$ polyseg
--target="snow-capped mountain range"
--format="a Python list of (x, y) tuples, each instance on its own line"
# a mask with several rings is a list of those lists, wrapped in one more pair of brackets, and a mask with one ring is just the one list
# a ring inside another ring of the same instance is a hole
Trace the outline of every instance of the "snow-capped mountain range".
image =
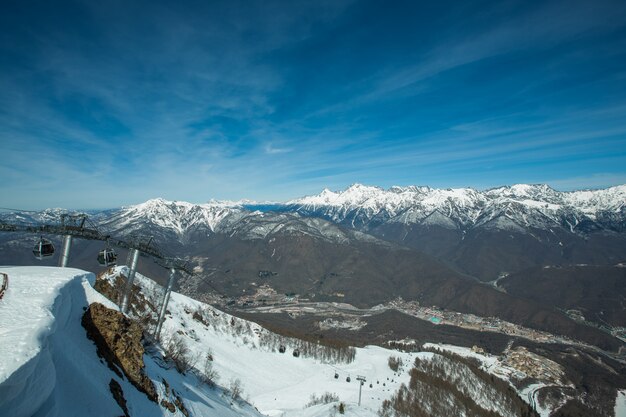
[[(533, 185), (521, 184), (480, 191), (471, 188), (437, 189), (424, 186), (394, 187), (387, 189), (356, 184), (343, 191), (335, 192), (326, 189), (316, 196), (310, 196), (285, 203), (288, 207), (302, 214), (322, 216), (335, 222), (369, 228), (388, 221), (409, 224), (415, 224), (432, 222), (445, 227), (457, 227), (463, 229), (492, 224), (495, 228), (512, 224), (522, 227), (546, 228), (564, 225), (571, 231), (588, 231), (579, 226), (592, 224), (594, 229), (605, 229), (622, 231), (626, 212), (626, 185), (591, 191), (559, 192), (546, 185)], [(499, 217), (506, 218), (508, 222), (496, 221)]]
[[(251, 222), (258, 226), (250, 236), (265, 237), (269, 230), (280, 229), (295, 220), (300, 226), (318, 228), (321, 224), (312, 224), (305, 218), (316, 217), (363, 231), (368, 231), (382, 224), (435, 225), (450, 229), (466, 230), (479, 227), (502, 229), (518, 229), (533, 228), (547, 230), (558, 226), (576, 234), (603, 230), (622, 232), (626, 230), (626, 185), (597, 190), (561, 192), (542, 184), (536, 185), (520, 184), (481, 191), (470, 188), (440, 189), (424, 186), (392, 187), (387, 189), (359, 184), (355, 184), (342, 191), (332, 191), (325, 189), (319, 194), (280, 203), (256, 203), (248, 200), (238, 201), (210, 201), (201, 205), (180, 201), (170, 201), (160, 198), (152, 199), (143, 203), (98, 213), (93, 220), (114, 231), (121, 230), (127, 235), (149, 226), (166, 230), (180, 237), (190, 232), (217, 233), (231, 233), (244, 224), (249, 230)], [(45, 222), (50, 216), (57, 217), (60, 209), (49, 209), (36, 216), (26, 213), (16, 213), (13, 220)]]
[(263, 238), (272, 231), (287, 230), (297, 222), (297, 228), (321, 230), (328, 227), (319, 223), (309, 224), (313, 216), (366, 232), (382, 224), (429, 225), (465, 230), (479, 227), (522, 231), (527, 228), (548, 229), (560, 227), (570, 232), (583, 233), (604, 230), (623, 233), (626, 226), (626, 185), (590, 191), (559, 192), (546, 185), (533, 185), (521, 184), (480, 191), (471, 188), (441, 189), (419, 186), (382, 188), (356, 184), (342, 191), (335, 192), (325, 189), (319, 194), (282, 203), (260, 204), (248, 201), (236, 202), (211, 201), (202, 205), (156, 198), (139, 204), (100, 214), (97, 221), (128, 234), (135, 229), (150, 225), (167, 230), (180, 236), (190, 232), (233, 233), (243, 226), (251, 237)]
[(204, 204), (194, 204), (178, 201), (169, 201), (159, 198), (136, 205), (125, 207), (118, 210), (98, 214), (95, 219), (104, 228), (121, 235), (146, 234), (147, 229), (154, 235), (164, 234), (162, 241), (174, 239), (186, 244), (192, 240), (216, 233), (235, 235), (244, 239), (264, 239), (273, 234), (303, 234), (338, 243), (346, 243), (355, 238), (362, 240), (373, 240), (371, 236), (355, 231), (342, 229), (331, 222), (282, 210), (277, 205), (278, 212), (264, 212), (239, 203), (212, 202)]
[[(103, 232), (124, 239), (147, 239), (152, 237), (157, 245), (182, 256), (207, 256), (214, 246), (228, 240), (265, 241), (290, 239), (296, 235), (327, 245), (320, 256), (325, 259), (333, 252), (332, 245), (373, 244), (378, 247), (396, 245), (422, 252), (450, 263), (463, 272), (489, 282), (504, 273), (510, 273), (538, 265), (570, 265), (585, 264), (614, 265), (625, 261), (626, 233), (626, 185), (591, 191), (559, 192), (546, 185), (531, 185), (521, 184), (480, 191), (471, 188), (441, 189), (419, 186), (382, 188), (355, 184), (342, 191), (323, 190), (320, 194), (282, 203), (228, 202), (211, 201), (203, 204), (153, 199), (140, 204), (90, 214), (89, 221)], [(36, 214), (19, 212), (0, 214), (0, 221), (11, 223), (54, 223), (59, 217), (57, 208)], [(305, 251), (296, 255), (300, 258), (307, 256)]]
[(111, 212), (101, 213), (98, 217), (99, 222), (117, 229), (124, 229), (129, 232), (143, 224), (148, 224), (173, 231), (179, 234), (192, 230), (202, 229), (212, 232), (218, 229), (219, 225), (228, 217), (242, 217), (247, 211), (237, 204), (230, 205), (218, 202), (213, 202), (205, 204), (195, 204), (178, 201), (168, 201), (161, 198), (156, 198), (137, 205), (129, 206)]

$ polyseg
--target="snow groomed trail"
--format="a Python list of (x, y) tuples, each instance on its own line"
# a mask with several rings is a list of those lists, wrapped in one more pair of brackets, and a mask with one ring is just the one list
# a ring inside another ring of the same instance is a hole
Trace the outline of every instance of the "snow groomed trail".
[[(328, 416), (333, 405), (306, 407), (312, 394), (319, 396), (327, 392), (337, 395), (340, 401), (346, 403), (346, 412), (363, 417), (375, 417), (383, 401), (391, 397), (401, 384), (409, 382), (408, 369), (416, 356), (427, 357), (432, 353), (405, 353), (374, 346), (356, 348), (355, 360), (350, 363), (330, 363), (304, 356), (294, 357), (291, 347), (284, 353), (261, 346), (260, 335), (269, 332), (257, 324), (242, 320), (178, 293), (172, 292), (161, 336), (164, 342), (177, 333), (185, 338), (190, 357), (203, 358), (209, 348), (214, 357), (213, 365), (219, 376), (218, 384), (228, 386), (230, 381), (238, 379), (241, 383), (245, 397), (263, 414), (272, 417)], [(146, 293), (157, 291), (156, 283), (138, 273), (135, 280)], [(388, 367), (388, 358), (392, 355), (400, 357), (405, 365), (403, 371), (396, 373)], [(192, 318), (194, 313), (206, 309), (213, 321), (208, 326)], [(360, 375), (368, 379), (362, 388), (362, 402), (358, 407), (359, 383), (356, 378)], [(115, 272), (125, 272), (125, 267), (118, 267)], [(242, 332), (233, 331), (233, 322)], [(350, 376), (351, 382), (345, 381)]]

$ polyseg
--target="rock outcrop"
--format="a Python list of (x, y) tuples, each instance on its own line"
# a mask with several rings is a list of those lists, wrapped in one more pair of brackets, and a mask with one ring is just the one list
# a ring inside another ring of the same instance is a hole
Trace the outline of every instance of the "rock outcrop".
[(154, 384), (147, 376), (144, 371), (145, 366), (143, 359), (144, 349), (142, 343), (142, 328), (119, 311), (110, 309), (99, 303), (92, 303), (84, 314), (82, 320), (82, 325), (86, 330), (88, 338), (96, 343), (98, 355), (106, 360), (109, 367), (122, 378), (122, 373), (138, 390), (144, 393), (152, 401), (157, 403), (158, 399)]
[(128, 411), (127, 404), (121, 385), (115, 380), (111, 378), (109, 385), (110, 392), (112, 393), (113, 397), (123, 411), (125, 417), (130, 417)]

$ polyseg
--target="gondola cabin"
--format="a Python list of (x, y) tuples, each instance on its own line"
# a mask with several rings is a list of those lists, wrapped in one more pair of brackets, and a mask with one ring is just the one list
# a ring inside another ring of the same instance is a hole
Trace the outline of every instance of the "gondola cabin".
[(300, 355), (300, 353), (298, 349), (294, 349), (293, 354), (294, 357), (299, 357)]
[(114, 250), (110, 249), (106, 249), (102, 250), (98, 253), (97, 260), (100, 265), (105, 267), (110, 266), (116, 265), (117, 261), (117, 255)]
[(281, 353), (285, 353), (286, 349), (287, 348), (283, 345), (280, 345), (279, 348), (279, 352)]
[(53, 255), (55, 251), (54, 246), (48, 239), (41, 238), (36, 244), (33, 249), (33, 254), (38, 260), (42, 260)]

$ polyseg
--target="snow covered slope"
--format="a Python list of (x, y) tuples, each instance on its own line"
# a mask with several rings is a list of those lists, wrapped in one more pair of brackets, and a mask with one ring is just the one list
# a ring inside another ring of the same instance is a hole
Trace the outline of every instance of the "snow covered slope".
[[(44, 267), (1, 267), (0, 271), (10, 276), (12, 284), (0, 304), (0, 416), (55, 416), (122, 415), (122, 411), (113, 398), (109, 388), (110, 379), (119, 380), (131, 416), (156, 415), (183, 415), (178, 409), (174, 414), (149, 400), (126, 380), (118, 378), (96, 354), (96, 347), (86, 336), (80, 322), (85, 309), (90, 303), (99, 302), (112, 309), (117, 307), (93, 289), (94, 276), (81, 270)], [(244, 396), (265, 414), (270, 416), (313, 417), (329, 415), (338, 402), (305, 407), (313, 394), (318, 397), (327, 392), (335, 394), (346, 406), (346, 415), (375, 416), (382, 401), (392, 395), (402, 382), (408, 382), (408, 372), (395, 374), (386, 363), (391, 354), (401, 356), (407, 364), (418, 354), (403, 354), (376, 347), (359, 348), (352, 363), (336, 363), (304, 356), (293, 357), (293, 349), (299, 346), (286, 340), (288, 352), (282, 353), (261, 341), (272, 337), (271, 333), (259, 326), (231, 316), (177, 293), (172, 293), (162, 339), (165, 344), (174, 334), (183, 337), (194, 365), (201, 369), (202, 359), (210, 351), (214, 359), (214, 369), (219, 373), (218, 384), (229, 387), (234, 380), (240, 380)], [(157, 358), (145, 353), (146, 372), (155, 385), (160, 398), (166, 396), (165, 380), (180, 395), (191, 416), (259, 416), (258, 412), (242, 402), (233, 401), (221, 388), (210, 388), (199, 381), (193, 373), (183, 376)], [(158, 287), (150, 280), (138, 274), (137, 280), (146, 291), (158, 291)], [(359, 383), (355, 378), (360, 375), (367, 377), (367, 382), (362, 389), (362, 406), (358, 406)], [(192, 317), (198, 311), (210, 319), (205, 324)]]
[[(329, 406), (320, 406), (304, 409), (312, 395), (320, 396), (327, 392), (334, 394), (347, 405), (348, 415), (375, 416), (383, 400), (388, 398), (404, 383), (409, 381), (408, 368), (395, 374), (388, 366), (388, 358), (392, 355), (402, 358), (405, 364), (411, 364), (417, 355), (428, 357), (431, 353), (402, 353), (374, 346), (356, 349), (355, 360), (347, 364), (305, 356), (304, 350), (295, 339), (280, 338), (258, 325), (235, 317), (178, 293), (172, 291), (161, 339), (165, 345), (176, 334), (186, 341), (192, 362), (201, 372), (207, 352), (212, 353), (214, 370), (219, 374), (218, 383), (228, 387), (235, 378), (240, 380), (245, 398), (265, 415), (291, 417), (329, 415)], [(154, 298), (149, 294), (159, 294), (159, 288), (154, 282), (138, 274), (136, 280), (149, 298)], [(358, 375), (366, 377), (367, 382), (362, 388), (362, 405), (358, 408), (359, 383), (356, 379)], [(286, 347), (286, 353), (280, 353), (278, 346), (282, 342)], [(293, 357), (293, 350), (299, 348), (302, 353), (299, 357)], [(116, 273), (125, 270), (117, 267)]]
[[(130, 416), (184, 416), (177, 407), (172, 413), (160, 405), (152, 402), (125, 379), (121, 379), (98, 358), (95, 345), (87, 337), (80, 321), (85, 309), (92, 302), (102, 303), (110, 308), (117, 308), (91, 287), (95, 276), (80, 270), (43, 267), (1, 267), (0, 271), (10, 276), (10, 286), (0, 303), (0, 417), (59, 416), (118, 416), (124, 414), (111, 394), (109, 386), (111, 379), (117, 380), (122, 389)], [(173, 370), (161, 368), (150, 355), (144, 355), (146, 373), (156, 387), (159, 398), (166, 398), (169, 392), (177, 392), (191, 416), (259, 416), (258, 412), (244, 403), (232, 402), (218, 389), (210, 389), (191, 375), (183, 376)], [(163, 380), (169, 381), (169, 388), (165, 387)]]
[[(265, 239), (277, 234), (288, 235), (292, 234), (307, 235), (335, 243), (347, 243), (354, 239), (372, 241), (377, 240), (368, 235), (350, 230), (342, 230), (333, 223), (322, 219), (302, 216), (297, 213), (275, 212), (265, 212), (247, 209), (238, 203), (213, 202), (205, 204), (194, 204), (178, 201), (169, 201), (158, 198), (140, 204), (98, 214), (94, 219), (104, 231), (124, 236), (137, 235), (153, 236), (157, 242), (169, 244), (176, 243), (188, 244), (202, 242), (210, 235), (219, 233), (247, 240)], [(274, 204), (273, 208), (281, 207)]]
[[(377, 416), (383, 402), (391, 398), (403, 384), (408, 384), (411, 378), (409, 371), (416, 359), (429, 361), (439, 356), (431, 352), (401, 352), (374, 346), (354, 349), (354, 356), (344, 356), (342, 360), (327, 353), (315, 356), (312, 352), (324, 351), (321, 346), (276, 335), (256, 324), (233, 316), (173, 291), (161, 336), (163, 345), (181, 337), (185, 342), (191, 364), (201, 373), (207, 362), (205, 358), (210, 355), (211, 369), (218, 373), (214, 380), (227, 387), (235, 380), (240, 381), (244, 396), (265, 415), (287, 417), (319, 417), (339, 414), (335, 411), (340, 401), (346, 405), (346, 414), (364, 417)], [(473, 380), (469, 383), (459, 382), (458, 387), (464, 386), (469, 398), (486, 410), (496, 411), (501, 415), (515, 415), (501, 410), (503, 398), (499, 395), (482, 395), (492, 389), (487, 383)], [(138, 274), (137, 281), (145, 298), (149, 300), (162, 297), (160, 286)], [(502, 365), (495, 366), (496, 360), (489, 358), (491, 362), (484, 370), (509, 382), (512, 369)], [(318, 398), (326, 393), (337, 398), (329, 404), (310, 405), (311, 397)], [(120, 267), (105, 278), (113, 284), (120, 273), (126, 273), (126, 267)], [(389, 360), (392, 355), (402, 361), (397, 372), (390, 369)], [(359, 375), (367, 380), (361, 388), (361, 403), (359, 407)], [(281, 354), (279, 346), (285, 346), (285, 352)], [(296, 349), (301, 354), (297, 357), (292, 354)], [(465, 352), (470, 349), (458, 348)]]
[(179, 201), (170, 201), (158, 198), (137, 205), (129, 206), (116, 210), (101, 213), (94, 219), (103, 227), (112, 231), (121, 232), (126, 235), (141, 231), (146, 228), (153, 230), (163, 229), (168, 231), (179, 238), (187, 233), (196, 231), (207, 234), (212, 233), (224, 219), (230, 216), (238, 217), (248, 212), (236, 203), (229, 203), (213, 202), (205, 204), (195, 204)]
[[(172, 292), (161, 336), (163, 347), (177, 339), (183, 341), (186, 360), (195, 371), (181, 374), (155, 350), (143, 355), (146, 373), (155, 386), (159, 399), (168, 398), (171, 392), (179, 395), (190, 416), (244, 416), (321, 417), (336, 414), (341, 402), (347, 416), (375, 417), (383, 402), (392, 397), (403, 384), (408, 384), (410, 367), (416, 358), (428, 361), (434, 357), (432, 352), (403, 353), (373, 346), (355, 349), (352, 355), (337, 356), (318, 345), (278, 336), (256, 324), (237, 318), (180, 294)], [(0, 271), (10, 276), (12, 284), (0, 304), (0, 416), (56, 416), (123, 415), (109, 388), (110, 380), (115, 379), (123, 390), (130, 416), (183, 416), (181, 409), (168, 410), (161, 404), (152, 402), (126, 379), (118, 377), (97, 355), (95, 345), (87, 338), (80, 320), (89, 304), (100, 303), (113, 310), (117, 307), (93, 289), (94, 275), (79, 270), (42, 267), (1, 267)], [(157, 304), (163, 289), (138, 273), (136, 279), (144, 296)], [(233, 387), (237, 381), (243, 396), (259, 411), (242, 401), (234, 399), (220, 386)], [(199, 378), (209, 362), (213, 372), (212, 379), (218, 386), (212, 388)], [(497, 404), (484, 396), (473, 399), (486, 409), (497, 409)], [(128, 268), (118, 267), (103, 279), (113, 283)], [(388, 361), (391, 355), (402, 360), (398, 371), (391, 370)], [(311, 400), (326, 395), (331, 397), (331, 403), (311, 404)], [(357, 377), (364, 377), (366, 381), (361, 387)], [(279, 345), (285, 346), (286, 352), (280, 353)]]

